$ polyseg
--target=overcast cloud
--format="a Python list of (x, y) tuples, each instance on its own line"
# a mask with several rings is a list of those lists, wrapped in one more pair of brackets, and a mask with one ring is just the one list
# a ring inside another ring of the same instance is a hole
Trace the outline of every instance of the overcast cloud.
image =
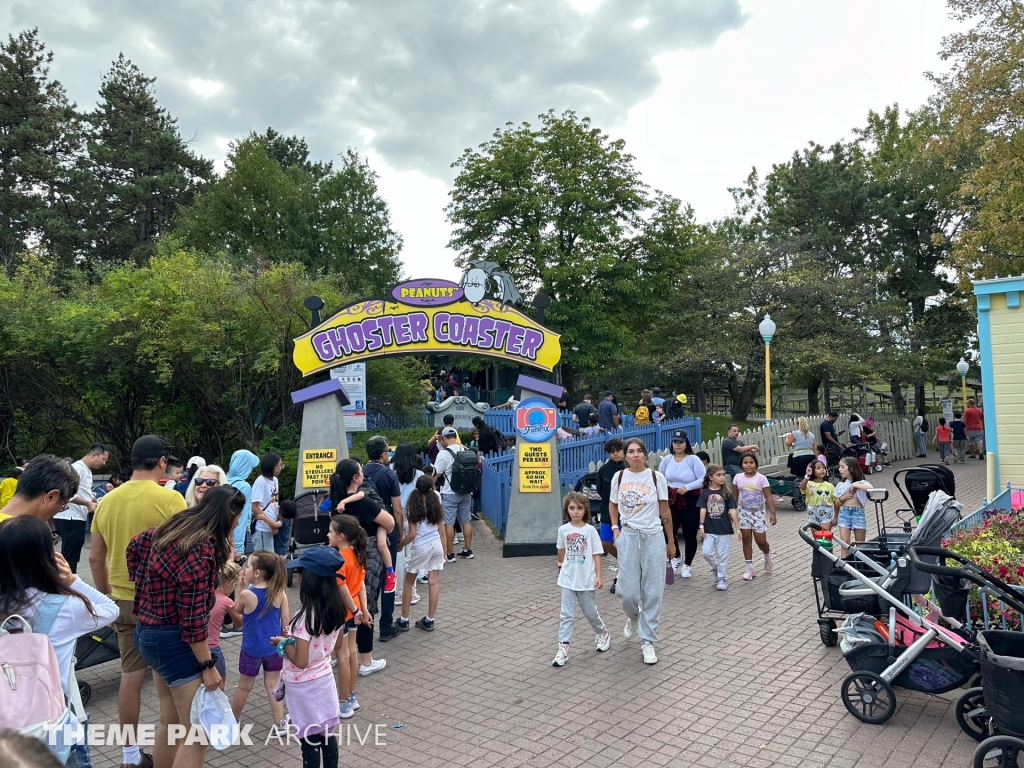
[(622, 124), (629, 109), (652, 94), (661, 80), (653, 59), (660, 53), (711, 46), (723, 32), (743, 25), (739, 0), (577, 0), (338, 2), (334, 0), (230, 0), (226, 2), (126, 2), (122, 0), (7, 4), (6, 27), (12, 31), (36, 26), (57, 57), (53, 71), (81, 107), (93, 104), (101, 75), (121, 50), (157, 82), (158, 96), (178, 119), (183, 133), (196, 136), (196, 149), (210, 156), (221, 157), (225, 141), (271, 125), (282, 132), (304, 135), (317, 157), (330, 157), (350, 146), (374, 151), (394, 169), (419, 171), (450, 179), (449, 165), (465, 147), (478, 144), (509, 119), (518, 123), (550, 108), (572, 108), (593, 117), (597, 124)]

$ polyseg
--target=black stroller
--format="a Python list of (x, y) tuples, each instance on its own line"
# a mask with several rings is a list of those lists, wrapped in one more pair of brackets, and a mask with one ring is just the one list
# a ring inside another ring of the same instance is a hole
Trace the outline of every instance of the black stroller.
[[(319, 509), (322, 502), (329, 494), (327, 489), (307, 491), (295, 497), (296, 513), (292, 522), (291, 539), (289, 543), (287, 560), (297, 559), (301, 555), (301, 551), (312, 546), (328, 543), (328, 534), (331, 517), (330, 511), (324, 512)], [(294, 570), (290, 568), (287, 573), (287, 586), (292, 587)]]
[[(116, 635), (113, 629), (108, 626), (99, 629), (95, 632), (78, 637), (74, 654), (75, 662), (74, 668), (76, 672), (120, 658), (120, 652)], [(91, 696), (91, 686), (87, 683), (79, 681), (78, 686), (83, 706), (89, 703)]]
[[(1024, 633), (1019, 631), (987, 630), (977, 634), (977, 652), (980, 659), (982, 686), (968, 689), (957, 700), (954, 709), (957, 722), (965, 733), (981, 743), (975, 752), (973, 765), (977, 767), (1006, 768), (1019, 765), (1024, 758)], [(995, 597), (1024, 617), (1024, 597), (1017, 590), (965, 558), (948, 550), (931, 547), (912, 547), (909, 552), (911, 561), (916, 568), (934, 576), (938, 600), (956, 601), (952, 608), (958, 611), (965, 607), (970, 583), (980, 587), (983, 595)], [(948, 560), (959, 562), (959, 567), (946, 566)]]

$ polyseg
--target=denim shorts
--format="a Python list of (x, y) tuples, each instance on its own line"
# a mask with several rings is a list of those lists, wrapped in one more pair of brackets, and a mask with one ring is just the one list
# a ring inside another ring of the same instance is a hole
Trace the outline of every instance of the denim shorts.
[(182, 640), (180, 625), (149, 626), (140, 623), (136, 625), (134, 637), (135, 646), (143, 660), (171, 687), (177, 687), (200, 678), (200, 674), (195, 668), (197, 661), (190, 646)]
[(838, 522), (838, 526), (842, 528), (847, 528), (855, 530), (866, 530), (866, 514), (864, 509), (860, 507), (845, 506), (841, 506), (839, 510)]

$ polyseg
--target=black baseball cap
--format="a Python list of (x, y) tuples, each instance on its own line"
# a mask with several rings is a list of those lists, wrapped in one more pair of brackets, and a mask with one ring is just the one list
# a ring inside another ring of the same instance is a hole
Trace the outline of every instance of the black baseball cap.
[(287, 569), (295, 569), (300, 568), (311, 573), (328, 578), (334, 576), (345, 561), (337, 550), (325, 545), (316, 545), (303, 551), (299, 558), (288, 561)]
[(685, 441), (690, 444), (690, 439), (688, 434), (685, 429), (675, 429), (672, 434), (672, 441)]
[(603, 397), (606, 397), (613, 396), (613, 392), (609, 390), (606, 390), (603, 395)]
[(157, 459), (166, 457), (170, 461), (181, 461), (172, 455), (174, 447), (162, 437), (155, 435), (146, 435), (136, 440), (132, 446), (131, 455), (132, 459)]
[(655, 386), (652, 390), (652, 394), (656, 396), (660, 396), (662, 392), (660, 388)]

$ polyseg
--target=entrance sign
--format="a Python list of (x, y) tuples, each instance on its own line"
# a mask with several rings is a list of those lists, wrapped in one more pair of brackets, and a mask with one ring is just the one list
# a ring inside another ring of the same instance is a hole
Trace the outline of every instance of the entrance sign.
[(531, 397), (520, 402), (515, 412), (515, 426), (517, 434), (529, 442), (541, 443), (547, 441), (555, 434), (558, 424), (558, 414), (550, 399)]
[[(441, 280), (415, 280), (396, 286), (386, 298), (366, 299), (347, 306), (305, 334), (296, 338), (292, 361), (304, 375), (372, 358), (397, 355), (463, 354), (485, 356), (552, 371), (561, 358), (560, 337), (509, 304), (514, 287), (493, 273), (487, 277), (494, 298), (480, 297), (476, 283), (463, 288), (452, 282)], [(470, 288), (477, 302), (469, 301)]]
[(314, 449), (312, 450), (302, 450), (301, 455), (302, 476), (301, 483), (303, 488), (322, 488), (329, 487), (330, 476), (334, 473), (337, 462), (337, 451), (333, 449)]
[(361, 362), (332, 368), (330, 372), (331, 378), (337, 380), (342, 384), (352, 401), (351, 405), (344, 407), (345, 430), (350, 433), (367, 431), (367, 416), (366, 393), (367, 387), (365, 362)]

